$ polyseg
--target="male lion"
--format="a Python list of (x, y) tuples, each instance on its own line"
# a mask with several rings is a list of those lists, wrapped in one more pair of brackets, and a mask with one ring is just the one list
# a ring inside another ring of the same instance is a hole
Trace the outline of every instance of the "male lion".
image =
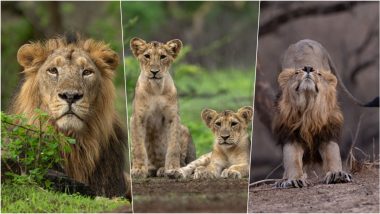
[(183, 178), (188, 178), (194, 173), (193, 179), (210, 178), (238, 178), (247, 177), (249, 173), (249, 165), (250, 143), (249, 134), (247, 133), (247, 129), (252, 119), (253, 113), (252, 107), (241, 107), (237, 113), (228, 110), (218, 113), (214, 110), (210, 109), (204, 109), (200, 115), (206, 124), (213, 132), (215, 139), (213, 147), (213, 151), (202, 156), (196, 160), (178, 170), (181, 174)]
[[(117, 196), (125, 196), (129, 188), (125, 181), (124, 173), (126, 166), (127, 135), (119, 121), (114, 108), (115, 90), (112, 80), (119, 62), (118, 55), (112, 50), (105, 43), (91, 39), (84, 39), (71, 35), (72, 36), (54, 38), (46, 41), (26, 44), (21, 47), (17, 54), (17, 60), (22, 67), (25, 80), (10, 109), (11, 113), (24, 114), (29, 118), (34, 118), (35, 109), (39, 108), (47, 112), (51, 116), (50, 120), (57, 130), (75, 139), (76, 143), (69, 154), (62, 153), (65, 161), (64, 168), (66, 174), (77, 181), (87, 184), (97, 195), (103, 195), (108, 197)], [(32, 124), (36, 121), (28, 121)]]
[(176, 39), (163, 43), (153, 41), (148, 43), (141, 39), (137, 38), (133, 38), (130, 42), (132, 52), (139, 62), (141, 70), (135, 89), (135, 96), (133, 102), (133, 111), (131, 119), (132, 153), (132, 168), (131, 173), (133, 177), (161, 176), (178, 177), (175, 170), (185, 165), (195, 159), (195, 149), (188, 129), (180, 123), (180, 118), (178, 114), (177, 91), (169, 71), (170, 66), (179, 53), (182, 47), (182, 42)]
[(310, 40), (301, 40), (295, 44), (291, 45), (285, 53), (282, 64), (282, 70), (278, 77), (278, 81), (280, 88), (280, 92), (276, 105), (276, 110), (273, 122), (273, 129), (283, 147), (283, 163), (285, 171), (282, 181), (275, 183), (278, 188), (286, 188), (293, 187), (300, 188), (308, 185), (306, 173), (304, 171), (304, 167), (312, 163), (323, 163), (323, 169), (327, 172), (323, 182), (327, 184), (336, 183), (352, 182), (352, 176), (342, 170), (342, 163), (338, 144), (343, 121), (343, 115), (337, 102), (336, 93), (337, 80), (330, 56), (327, 52), (318, 42)]

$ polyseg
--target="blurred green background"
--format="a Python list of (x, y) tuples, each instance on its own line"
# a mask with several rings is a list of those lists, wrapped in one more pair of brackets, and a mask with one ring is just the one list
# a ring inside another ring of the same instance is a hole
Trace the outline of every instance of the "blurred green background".
[(181, 39), (185, 46), (171, 68), (171, 73), (174, 79), (179, 95), (180, 114), (182, 123), (189, 127), (197, 150), (197, 156), (211, 151), (213, 140), (212, 132), (203, 124), (200, 115), (203, 108), (210, 108), (220, 111), (227, 109), (235, 111), (242, 106), (252, 106), (255, 75), (255, 70), (258, 6), (258, 2), (171, 2), (122, 2), (122, 12), (125, 58), (125, 67), (127, 83), (128, 107), (129, 117), (132, 112), (131, 108), (136, 82), (140, 72), (138, 62), (133, 56), (129, 48), (129, 40), (133, 37), (139, 37), (147, 41), (155, 40), (165, 42), (175, 38)]

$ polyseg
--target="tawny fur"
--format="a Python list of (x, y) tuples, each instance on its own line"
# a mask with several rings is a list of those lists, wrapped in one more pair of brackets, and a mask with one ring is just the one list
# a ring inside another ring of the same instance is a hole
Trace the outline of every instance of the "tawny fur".
[[(37, 42), (23, 45), (18, 51), (17, 60), (24, 69), (23, 72), (25, 80), (10, 109), (12, 113), (19, 114), (24, 113), (30, 120), (29, 123), (36, 123), (30, 119), (35, 116), (35, 109), (39, 108), (49, 113), (51, 123), (60, 131), (76, 140), (76, 144), (72, 146), (72, 151), (64, 156), (65, 162), (64, 167), (66, 174), (78, 181), (88, 184), (98, 195), (113, 196), (125, 196), (129, 185), (124, 182), (124, 171), (126, 167), (127, 141), (126, 133), (114, 109), (115, 89), (112, 81), (116, 68), (119, 63), (118, 55), (103, 42), (76, 37), (72, 42), (62, 36), (42, 42)], [(82, 100), (75, 104), (75, 108), (80, 112), (82, 121), (73, 117), (59, 115), (67, 108), (65, 101), (59, 98), (59, 94), (66, 91), (80, 91), (84, 94)], [(81, 72), (86, 68), (91, 68), (91, 77), (84, 82)], [(53, 67), (60, 73), (55, 76), (47, 71)]]
[(183, 178), (190, 178), (192, 177), (196, 179), (209, 178), (217, 178), (221, 177), (226, 178), (238, 178), (247, 177), (249, 173), (249, 166), (250, 144), (249, 135), (247, 131), (248, 128), (253, 115), (253, 109), (250, 107), (243, 107), (236, 113), (228, 110), (218, 113), (216, 111), (209, 109), (202, 110), (202, 118), (206, 124), (212, 131), (215, 139), (212, 152), (203, 155), (196, 160), (178, 170), (181, 174)]
[(337, 78), (331, 71), (331, 59), (326, 50), (317, 42), (310, 40), (302, 40), (297, 43), (290, 46), (284, 55), (284, 59), (282, 65), (282, 70), (278, 77), (278, 83), (280, 87), (280, 93), (277, 100), (276, 106), (276, 110), (273, 122), (273, 131), (278, 137), (279, 143), (283, 145), (284, 163), (284, 182), (277, 184), (281, 187), (301, 187), (307, 185), (304, 167), (308, 164), (317, 163), (322, 161), (327, 174), (336, 173), (341, 173), (342, 180), (338, 177), (330, 183), (351, 181), (342, 177), (350, 177), (342, 169), (338, 144), (341, 130), (343, 123), (343, 116), (337, 101)]
[(182, 43), (179, 39), (172, 40), (166, 43), (152, 42), (148, 43), (141, 39), (137, 38), (133, 38), (130, 43), (131, 49), (134, 55), (139, 60), (141, 72), (136, 85), (131, 122), (132, 150), (132, 169), (131, 173), (133, 177), (163, 176), (176, 177), (175, 170), (195, 159), (195, 149), (188, 128), (181, 124), (179, 114), (177, 95), (176, 88), (169, 72), (170, 66), (179, 53), (182, 47)]

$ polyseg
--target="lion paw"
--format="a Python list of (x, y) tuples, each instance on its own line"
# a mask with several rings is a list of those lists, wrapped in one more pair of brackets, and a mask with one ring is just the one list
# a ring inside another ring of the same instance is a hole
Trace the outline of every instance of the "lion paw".
[(216, 178), (215, 174), (205, 168), (206, 167), (201, 166), (201, 167), (196, 168), (194, 172), (194, 179), (208, 179), (212, 178), (210, 179)]
[(167, 177), (171, 179), (178, 179), (183, 178), (185, 177), (182, 171), (180, 170), (182, 169), (175, 169), (171, 170), (166, 170), (165, 173), (166, 177)]
[(222, 179), (223, 178), (227, 178), (240, 179), (242, 177), (240, 172), (236, 170), (230, 169), (224, 169), (221, 174)]
[(148, 177), (148, 170), (144, 167), (140, 167), (142, 168), (132, 168), (131, 173), (132, 177), (135, 178), (144, 178)]
[(338, 171), (340, 172), (328, 172), (325, 177), (324, 179), (324, 183), (327, 184), (343, 183), (352, 182), (352, 175), (343, 171)]
[(161, 167), (157, 170), (156, 175), (158, 177), (165, 177), (165, 167)]
[(300, 188), (310, 186), (310, 184), (307, 180), (303, 179), (284, 179), (286, 180), (282, 180), (275, 183), (275, 187), (278, 188)]

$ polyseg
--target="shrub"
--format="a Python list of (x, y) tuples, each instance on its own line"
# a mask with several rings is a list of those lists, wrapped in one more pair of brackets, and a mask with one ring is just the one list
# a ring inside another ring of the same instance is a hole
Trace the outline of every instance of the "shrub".
[(4, 169), (2, 177), (2, 181), (22, 184), (31, 183), (44, 184), (44, 186), (50, 186), (49, 181), (44, 181), (43, 177), (49, 169), (62, 165), (63, 161), (63, 153), (71, 152), (71, 144), (75, 144), (75, 140), (65, 136), (61, 133), (57, 132), (51, 124), (47, 113), (39, 109), (36, 109), (36, 116), (32, 119), (37, 125), (28, 124), (27, 119), (24, 115), (11, 115), (1, 112), (1, 127), (2, 141), (1, 145), (2, 153), (2, 169)]

